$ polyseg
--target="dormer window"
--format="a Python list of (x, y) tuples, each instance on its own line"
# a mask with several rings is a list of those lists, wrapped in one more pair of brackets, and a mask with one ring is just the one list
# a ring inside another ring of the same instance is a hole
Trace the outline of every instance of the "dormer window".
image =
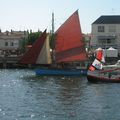
[(104, 26), (98, 26), (98, 32), (105, 32), (105, 30)]

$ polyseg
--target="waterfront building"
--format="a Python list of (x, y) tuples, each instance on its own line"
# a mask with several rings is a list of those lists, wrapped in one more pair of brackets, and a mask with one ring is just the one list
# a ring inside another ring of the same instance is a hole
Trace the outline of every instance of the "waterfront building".
[(8, 56), (13, 55), (11, 56), (20, 54), (20, 52), (22, 45), (22, 40), (24, 40), (28, 35), (26, 31), (15, 31), (11, 30), (9, 33), (9, 31), (3, 32), (2, 33), (0, 29), (0, 56)]
[(104, 15), (106, 16), (101, 16), (96, 20), (92, 23), (92, 33), (91, 33), (92, 35), (90, 44), (92, 49), (94, 50), (98, 48), (99, 47), (104, 48), (102, 49), (107, 49), (111, 47), (118, 50), (118, 55), (120, 55), (120, 15)]

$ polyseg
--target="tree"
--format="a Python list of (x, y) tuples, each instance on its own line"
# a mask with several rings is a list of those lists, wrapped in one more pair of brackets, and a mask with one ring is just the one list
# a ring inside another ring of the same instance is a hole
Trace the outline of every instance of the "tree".
[(55, 34), (50, 34), (50, 47), (52, 50), (55, 49)]
[(29, 45), (31, 45), (38, 39), (42, 32), (38, 31), (39, 32), (34, 32), (34, 34), (31, 30), (30, 34), (28, 31), (28, 37), (23, 39), (20, 44), (21, 44), (21, 51), (24, 52), (26, 51), (26, 47)]
[(28, 35), (28, 37), (26, 41), (26, 45), (32, 45), (38, 38), (41, 34), (41, 32), (37, 31), (39, 32), (33, 32), (35, 33), (30, 32)]
[(23, 54), (25, 51), (26, 41), (25, 37), (24, 39), (20, 41), (21, 51)]

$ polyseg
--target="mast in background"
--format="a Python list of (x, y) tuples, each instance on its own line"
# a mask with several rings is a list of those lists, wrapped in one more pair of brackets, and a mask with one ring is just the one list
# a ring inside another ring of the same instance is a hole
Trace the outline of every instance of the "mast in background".
[(54, 65), (55, 61), (55, 40), (54, 27), (55, 29), (54, 24), (54, 12), (52, 12), (52, 24), (51, 37), (51, 44), (52, 54), (51, 52), (52, 56), (52, 62)]
[(54, 34), (54, 13), (52, 13), (52, 34)]

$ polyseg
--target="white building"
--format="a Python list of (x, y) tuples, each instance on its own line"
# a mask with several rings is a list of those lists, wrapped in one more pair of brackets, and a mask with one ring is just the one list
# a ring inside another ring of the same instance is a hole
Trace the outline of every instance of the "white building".
[(111, 47), (112, 47), (118, 50), (120, 56), (120, 15), (113, 15), (109, 16), (109, 15), (107, 16), (103, 16), (99, 17), (96, 21), (92, 23), (92, 34), (91, 43), (90, 43), (92, 48), (94, 49), (98, 49), (96, 48), (100, 47), (104, 49), (107, 49)]
[(21, 45), (22, 40), (28, 36), (26, 31), (12, 31), (11, 29), (11, 32), (7, 31), (5, 32), (1, 32), (0, 30), (0, 54), (2, 54), (11, 52), (15, 52), (20, 50), (22, 46)]

